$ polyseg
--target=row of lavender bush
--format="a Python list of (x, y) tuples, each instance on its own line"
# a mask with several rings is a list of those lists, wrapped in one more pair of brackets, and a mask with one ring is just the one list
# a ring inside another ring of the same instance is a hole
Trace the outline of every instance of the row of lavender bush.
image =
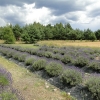
[[(58, 76), (56, 77), (60, 76), (62, 82), (63, 82), (72, 86), (74, 86), (81, 83), (82, 81), (82, 76), (80, 72), (72, 70), (67, 70), (67, 68), (65, 72), (62, 66), (63, 65), (58, 64), (54, 62), (49, 62), (49, 63), (45, 60), (47, 59), (36, 59), (32, 57), (31, 56), (31, 55), (24, 53), (22, 53), (18, 51), (7, 48), (0, 47), (0, 51), (3, 55), (8, 57), (11, 58), (12, 58), (21, 62), (25, 62), (26, 65), (31, 65), (31, 66), (30, 70), (33, 71), (33, 70), (37, 71), (38, 70), (43, 70), (41, 69), (45, 70), (46, 73), (50, 76)], [(68, 72), (66, 71), (70, 71), (70, 75), (66, 73)], [(67, 78), (65, 77), (69, 77), (69, 79)], [(73, 78), (75, 79), (73, 82)], [(76, 72), (76, 76), (75, 74)]]
[[(26, 48), (18, 47), (18, 46), (0, 45), (3, 47), (9, 48), (22, 52), (26, 52), (32, 55), (36, 55), (40, 57), (44, 57), (51, 58), (62, 61), (65, 64), (71, 64), (76, 66), (77, 67), (81, 67), (79, 68), (86, 67), (91, 70), (98, 72), (100, 72), (100, 49), (85, 48), (73, 47), (65, 47), (67, 48), (63, 47), (64, 48), (53, 47), (43, 46), (38, 49)], [(99, 59), (96, 59), (97, 58)]]

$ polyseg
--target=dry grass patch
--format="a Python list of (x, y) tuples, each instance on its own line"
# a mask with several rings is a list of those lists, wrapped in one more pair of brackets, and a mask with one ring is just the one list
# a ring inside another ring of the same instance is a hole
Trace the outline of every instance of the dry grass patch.
[[(14, 63), (2, 57), (0, 57), (0, 64), (6, 68), (12, 75), (13, 79), (14, 83), (13, 81), (13, 86), (14, 88), (19, 90), (19, 91), (25, 99), (26, 100), (72, 100), (70, 99), (66, 99), (66, 97), (62, 95), (62, 92), (57, 88), (56, 88), (48, 83), (44, 80), (42, 79), (37, 75), (30, 72), (26, 69), (21, 67)], [(53, 90), (55, 89), (58, 91)], [(48, 87), (45, 86), (48, 85)]]
[(100, 47), (100, 41), (93, 41), (95, 42), (87, 41), (80, 41), (78, 40), (74, 41), (68, 40), (70, 41), (66, 40), (47, 40), (43, 41), (39, 41), (38, 44), (42, 45), (46, 45), (53, 46), (51, 45), (57, 46), (61, 46), (59, 47), (64, 46), (78, 46), (91, 47)]

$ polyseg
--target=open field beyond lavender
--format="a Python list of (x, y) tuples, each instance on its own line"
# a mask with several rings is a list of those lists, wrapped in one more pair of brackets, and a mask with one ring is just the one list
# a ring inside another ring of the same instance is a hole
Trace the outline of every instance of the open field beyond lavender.
[(24, 48), (19, 46), (9, 45), (1, 45), (0, 48), (0, 54), (4, 56), (10, 60), (12, 60), (31, 71), (32, 72), (38, 74), (46, 80), (53, 85), (54, 85), (60, 89), (65, 91), (72, 95), (73, 96), (78, 100), (94, 100), (95, 97), (95, 100), (100, 100), (100, 59), (100, 49), (98, 48), (75, 47), (69, 46), (65, 47), (45, 46), (39, 46), (36, 48)]
[(78, 47), (76, 46), (87, 47), (98, 47), (96, 48), (100, 47), (100, 41), (96, 41), (92, 42), (92, 41), (85, 40), (79, 41), (81, 40), (74, 40), (76, 41), (72, 40), (74, 41), (70, 40), (47, 40), (43, 41), (39, 41), (38, 44), (43, 45), (56, 46), (62, 47), (63, 46), (74, 46)]

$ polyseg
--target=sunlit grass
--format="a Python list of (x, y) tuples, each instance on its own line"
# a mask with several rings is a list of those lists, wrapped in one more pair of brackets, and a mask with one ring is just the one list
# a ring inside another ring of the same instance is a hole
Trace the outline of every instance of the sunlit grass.
[(85, 40), (81, 41), (77, 40), (76, 41), (66, 40), (46, 40), (44, 41), (39, 41), (38, 44), (42, 45), (55, 46), (60, 46), (58, 47), (67, 46), (78, 46), (91, 47), (100, 47), (100, 41), (93, 41), (95, 42), (89, 41), (83, 41)]

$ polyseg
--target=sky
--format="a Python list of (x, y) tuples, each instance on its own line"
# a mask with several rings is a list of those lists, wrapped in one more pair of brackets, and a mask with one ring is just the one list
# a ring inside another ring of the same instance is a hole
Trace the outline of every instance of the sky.
[(51, 24), (53, 25), (60, 22), (64, 24), (69, 23), (74, 29), (78, 28), (82, 30), (89, 28), (94, 31), (100, 29), (100, 0), (0, 0), (0, 26), (4, 26), (8, 23), (10, 23), (13, 25), (18, 24), (22, 26), (28, 24), (35, 23), (33, 22), (38, 22), (44, 25)]

